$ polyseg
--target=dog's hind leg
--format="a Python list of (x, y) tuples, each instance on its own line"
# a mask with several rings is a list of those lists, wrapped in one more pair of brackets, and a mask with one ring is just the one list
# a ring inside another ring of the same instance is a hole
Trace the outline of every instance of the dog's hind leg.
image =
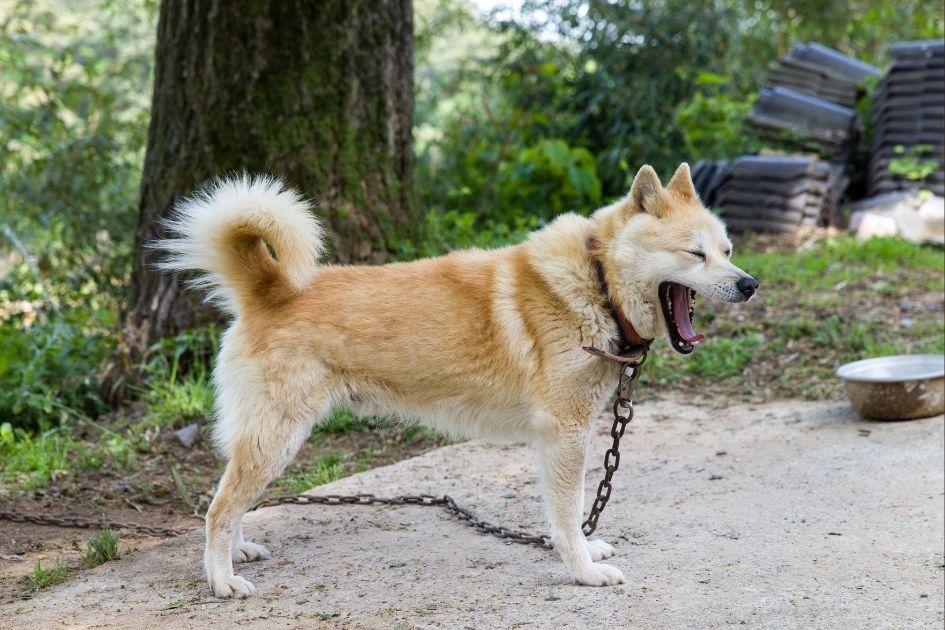
[(292, 419), (280, 415), (273, 409), (262, 409), (258, 406), (253, 406), (256, 416), (247, 420), (231, 445), (231, 456), (206, 517), (206, 535), (205, 566), (210, 587), (217, 597), (246, 597), (255, 591), (253, 585), (233, 572), (233, 560), (252, 560), (269, 556), (264, 547), (243, 541), (241, 519), (269, 483), (278, 476), (293, 457), (309, 434), (314, 418)]
[(251, 542), (245, 540), (242, 527), (242, 519), (238, 519), (235, 536), (231, 551), (232, 555), (232, 559), (234, 563), (252, 562), (270, 558), (271, 554), (264, 546)]
[(552, 542), (575, 579), (582, 584), (597, 586), (618, 584), (624, 581), (622, 573), (615, 567), (594, 562), (592, 555), (597, 550), (587, 542), (581, 529), (584, 474), (588, 435), (586, 427), (558, 428), (557, 423), (553, 421), (546, 424), (551, 425), (536, 442), (539, 452), (547, 512), (551, 527)]

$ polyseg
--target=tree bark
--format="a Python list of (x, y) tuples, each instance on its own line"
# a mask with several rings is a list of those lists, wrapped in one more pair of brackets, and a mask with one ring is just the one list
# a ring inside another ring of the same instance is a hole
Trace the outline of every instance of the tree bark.
[(163, 0), (159, 17), (152, 115), (142, 181), (127, 324), (129, 345), (142, 349), (153, 340), (217, 318), (195, 293), (184, 290), (180, 280), (154, 269), (155, 255), (145, 244), (163, 235), (159, 220), (169, 214), (175, 202), (214, 176), (242, 171), (274, 173), (317, 202), (317, 211), (330, 233), (332, 260), (344, 263), (378, 263), (388, 259), (392, 234), (410, 228), (411, 188), (411, 122), (413, 102), (413, 30), (411, 0), (245, 0), (230, 3), (217, 0)]

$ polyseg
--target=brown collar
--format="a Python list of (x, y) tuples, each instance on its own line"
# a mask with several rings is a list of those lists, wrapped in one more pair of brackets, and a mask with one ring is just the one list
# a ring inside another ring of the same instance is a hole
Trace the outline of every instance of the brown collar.
[(602, 263), (596, 255), (599, 243), (593, 238), (588, 244), (598, 280), (599, 289), (605, 300), (605, 304), (612, 317), (618, 325), (618, 338), (616, 342), (618, 351), (616, 355), (601, 349), (588, 346), (582, 348), (594, 355), (625, 363), (635, 362), (648, 351), (653, 340), (643, 339), (635, 329), (620, 307), (610, 299), (609, 289)]

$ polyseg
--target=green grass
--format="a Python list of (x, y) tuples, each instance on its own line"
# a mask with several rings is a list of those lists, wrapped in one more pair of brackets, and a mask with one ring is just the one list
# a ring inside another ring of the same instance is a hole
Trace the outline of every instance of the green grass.
[(66, 431), (59, 429), (53, 429), (34, 435), (24, 430), (12, 428), (9, 423), (4, 423), (0, 428), (0, 462), (2, 462), (2, 478), (15, 481), (19, 487), (26, 489), (44, 488), (53, 476), (60, 474), (64, 475), (76, 468), (94, 468), (102, 462), (84, 442), (75, 439)]
[(862, 242), (847, 236), (826, 239), (804, 252), (747, 252), (735, 255), (734, 262), (763, 282), (760, 297), (764, 305), (724, 306), (697, 299), (695, 327), (708, 338), (692, 355), (684, 357), (671, 352), (660, 339), (654, 347), (641, 380), (650, 386), (673, 385), (682, 377), (737, 387), (746, 392), (766, 391), (768, 395), (820, 398), (841, 392), (832, 371), (843, 362), (869, 357), (903, 353), (943, 353), (945, 349), (942, 310), (906, 312), (912, 325), (902, 325), (901, 301), (939, 299), (945, 289), (944, 256), (940, 248), (916, 245), (897, 238), (877, 238)]
[(213, 411), (214, 393), (210, 380), (208, 367), (218, 351), (218, 332), (214, 326), (187, 331), (160, 341), (152, 348), (153, 354), (143, 367), (145, 376), (143, 386), (137, 388), (138, 393), (147, 404), (145, 421), (155, 426), (168, 426), (179, 427), (194, 419), (208, 418)]
[(290, 473), (285, 475), (276, 482), (277, 486), (284, 489), (291, 494), (301, 493), (318, 486), (340, 479), (344, 474), (344, 469), (341, 458), (338, 454), (333, 453), (314, 461), (308, 468), (298, 464)]
[(77, 471), (100, 468), (107, 461), (122, 469), (134, 469), (137, 464), (130, 440), (96, 423), (89, 423), (99, 432), (92, 441), (86, 441), (75, 436), (71, 426), (62, 426), (36, 434), (23, 429), (15, 429), (8, 422), (0, 425), (0, 482), (12, 482), (21, 489), (41, 489), (46, 487), (53, 478), (72, 474)]
[(208, 418), (212, 413), (214, 397), (212, 389), (204, 371), (178, 379), (173, 373), (168, 379), (150, 383), (143, 396), (147, 403), (146, 421), (157, 426), (180, 426), (194, 419)]
[(66, 581), (68, 570), (68, 566), (58, 557), (54, 562), (53, 567), (49, 569), (44, 568), (38, 560), (35, 565), (32, 573), (29, 577), (30, 582), (34, 590), (38, 591)]
[(351, 411), (345, 408), (336, 408), (328, 417), (313, 428), (313, 433), (318, 433), (339, 434), (351, 431), (360, 431), (372, 424), (372, 419), (368, 418), (360, 418)]
[(87, 544), (87, 549), (82, 559), (83, 563), (86, 567), (93, 567), (118, 558), (118, 538), (113, 531), (106, 529), (101, 532), (95, 537), (89, 540)]

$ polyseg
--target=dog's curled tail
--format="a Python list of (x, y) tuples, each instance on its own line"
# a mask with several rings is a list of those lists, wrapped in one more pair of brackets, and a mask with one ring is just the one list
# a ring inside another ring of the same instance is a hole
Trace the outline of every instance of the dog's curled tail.
[(308, 202), (278, 179), (267, 176), (252, 177), (244, 174), (215, 181), (192, 197), (180, 202), (165, 225), (172, 237), (154, 243), (154, 247), (169, 253), (159, 264), (161, 268), (173, 271), (201, 270), (206, 273), (188, 282), (192, 286), (208, 290), (207, 298), (218, 303), (233, 315), (239, 315), (246, 305), (270, 297), (274, 291), (298, 291), (310, 283), (324, 248), (324, 233)]

